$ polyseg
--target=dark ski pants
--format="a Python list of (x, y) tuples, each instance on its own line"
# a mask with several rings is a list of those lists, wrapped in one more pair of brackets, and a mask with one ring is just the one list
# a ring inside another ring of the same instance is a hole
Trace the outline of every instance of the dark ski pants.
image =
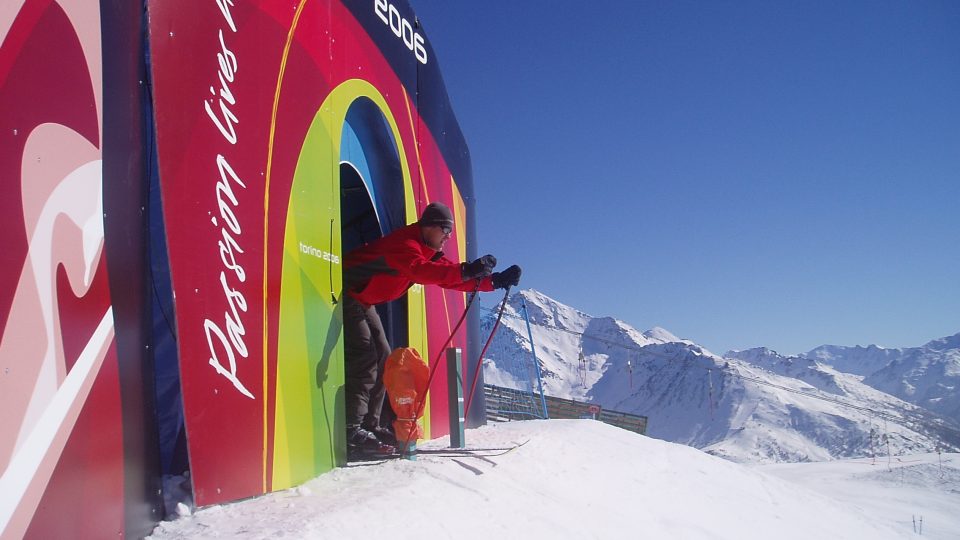
[(344, 322), (346, 423), (348, 427), (359, 425), (369, 428), (378, 427), (385, 394), (385, 390), (382, 380), (382, 373), (390, 348), (378, 312), (374, 306), (365, 306), (351, 297), (348, 293), (343, 296)]

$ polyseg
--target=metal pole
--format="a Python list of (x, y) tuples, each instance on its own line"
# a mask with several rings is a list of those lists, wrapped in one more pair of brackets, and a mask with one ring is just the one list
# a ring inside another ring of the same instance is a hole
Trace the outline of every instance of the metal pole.
[(532, 331), (524, 298), (521, 292), (521, 305), (523, 312), (526, 325), (535, 367), (540, 395), (544, 420), (549, 418), (543, 390), (541, 371), (538, 360), (536, 356), (535, 347), (532, 334)]
[(464, 404), (461, 361), (461, 348), (447, 348), (448, 403), (449, 411), (450, 441), (450, 448), (461, 448), (465, 447), (464, 416)]

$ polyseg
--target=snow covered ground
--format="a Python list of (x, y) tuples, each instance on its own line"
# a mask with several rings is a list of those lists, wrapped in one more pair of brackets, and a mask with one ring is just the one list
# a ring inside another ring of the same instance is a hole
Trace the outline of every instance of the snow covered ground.
[(866, 458), (826, 462), (779, 464), (757, 467), (761, 471), (801, 484), (815, 491), (861, 508), (870, 516), (885, 516), (900, 529), (915, 530), (925, 538), (960, 538), (960, 454), (935, 454)]
[[(493, 424), (467, 433), (468, 446), (524, 445), (504, 455), (482, 459), (420, 456), (418, 460), (356, 465), (331, 471), (296, 488), (245, 501), (201, 509), (192, 515), (158, 525), (151, 538), (392, 538), (628, 538), (709, 539), (880, 539), (917, 537), (913, 519), (923, 517), (923, 538), (960, 539), (960, 454), (931, 454), (886, 459), (759, 466), (740, 465), (685, 446), (637, 435), (599, 422), (587, 420), (552, 420)], [(447, 439), (437, 439), (421, 447), (444, 447)]]

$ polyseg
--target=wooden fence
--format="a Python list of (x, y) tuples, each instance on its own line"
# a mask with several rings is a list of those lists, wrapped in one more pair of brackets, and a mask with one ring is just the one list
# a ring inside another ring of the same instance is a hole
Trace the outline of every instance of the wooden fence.
[[(549, 419), (595, 419), (640, 434), (645, 434), (648, 417), (623, 412), (603, 409), (600, 405), (549, 396), (544, 396)], [(492, 385), (484, 385), (487, 420), (497, 422), (543, 418), (540, 396), (518, 390)]]

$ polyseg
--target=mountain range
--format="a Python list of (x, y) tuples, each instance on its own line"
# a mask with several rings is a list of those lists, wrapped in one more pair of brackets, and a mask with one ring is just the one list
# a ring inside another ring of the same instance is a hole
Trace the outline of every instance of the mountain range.
[[(864, 456), (885, 456), (960, 449), (960, 334), (932, 341), (920, 347), (900, 349), (824, 345), (799, 356), (784, 356), (764, 347), (716, 354), (688, 339), (679, 338), (661, 327), (642, 332), (613, 317), (593, 317), (530, 288), (513, 294), (508, 300), (500, 326), (483, 361), (485, 382), (515, 388), (537, 388), (530, 334), (546, 395), (597, 403), (604, 408), (647, 416), (650, 436), (699, 448), (737, 462), (786, 462), (817, 461)], [(482, 334), (491, 330), (495, 316), (488, 312), (481, 321)], [(524, 305), (530, 324), (529, 333), (523, 314)]]

